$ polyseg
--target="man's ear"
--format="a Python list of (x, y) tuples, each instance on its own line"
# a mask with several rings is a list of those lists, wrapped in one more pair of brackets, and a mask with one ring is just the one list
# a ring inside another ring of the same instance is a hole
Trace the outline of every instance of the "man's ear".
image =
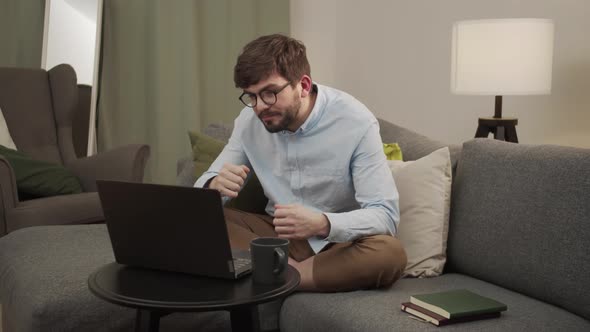
[(313, 83), (311, 79), (308, 75), (303, 75), (302, 79), (301, 80), (301, 84), (302, 88), (301, 95), (302, 98), (309, 96), (309, 93), (310, 95), (312, 89)]

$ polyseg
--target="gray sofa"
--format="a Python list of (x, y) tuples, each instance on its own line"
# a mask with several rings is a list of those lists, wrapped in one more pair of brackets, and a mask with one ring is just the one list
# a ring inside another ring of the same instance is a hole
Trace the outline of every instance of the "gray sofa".
[[(265, 306), (261, 311), (263, 329), (272, 329), (278, 325), (281, 331), (393, 331), (436, 330), (435, 326), (411, 319), (400, 310), (400, 303), (408, 300), (412, 294), (458, 288), (466, 288), (506, 303), (508, 308), (501, 318), (446, 326), (444, 330), (485, 331), (590, 331), (590, 150), (551, 146), (538, 146), (500, 142), (489, 139), (476, 139), (465, 143), (462, 148), (452, 146), (451, 153), (455, 169), (447, 255), (448, 260), (443, 276), (426, 279), (402, 279), (389, 289), (326, 294), (296, 293), (287, 298), (281, 306)], [(133, 310), (109, 304), (91, 295), (86, 286), (87, 276), (98, 267), (114, 260), (104, 225), (34, 227), (17, 230), (0, 239), (0, 299), (2, 303), (4, 331), (126, 331), (131, 329), (134, 317)], [(227, 312), (173, 314), (162, 319), (162, 331), (226, 331), (230, 329)], [(384, 142), (399, 142), (406, 160), (419, 158), (445, 145), (393, 124), (381, 121), (381, 131)], [(194, 180), (190, 160), (179, 161), (179, 184), (190, 185)], [(213, 126), (208, 132), (216, 131), (227, 136), (228, 130)]]
[[(400, 280), (391, 289), (328, 294), (297, 293), (284, 300), (280, 314), (280, 331), (404, 331), (436, 329), (434, 325), (416, 321), (400, 310), (400, 304), (409, 300), (410, 295), (459, 288), (466, 288), (491, 297), (507, 304), (509, 309), (498, 319), (447, 326), (445, 330), (552, 331), (560, 329), (590, 332), (590, 150), (553, 146), (539, 146), (507, 143), (489, 139), (476, 139), (466, 142), (462, 147), (450, 146), (454, 175), (446, 267), (443, 276), (432, 278), (408, 278)], [(416, 160), (446, 145), (380, 119), (381, 136), (384, 142), (399, 142), (405, 160)], [(190, 159), (179, 162), (179, 185), (190, 185), (194, 180)], [(230, 131), (217, 124), (206, 129), (206, 133), (225, 140)]]
[(590, 192), (590, 150), (550, 146), (519, 145), (486, 139), (478, 139), (465, 143), (458, 163), (453, 188), (447, 255), (448, 259), (444, 274), (439, 277), (427, 279), (402, 279), (389, 290), (377, 291), (362, 291), (343, 294), (296, 294), (285, 300), (280, 319), (282, 331), (320, 331), (330, 329), (341, 331), (390, 331), (435, 330), (434, 326), (412, 320), (399, 310), (399, 304), (415, 294), (458, 288), (466, 288), (506, 303), (509, 309), (501, 318), (448, 326), (444, 330), (493, 331), (590, 331)]

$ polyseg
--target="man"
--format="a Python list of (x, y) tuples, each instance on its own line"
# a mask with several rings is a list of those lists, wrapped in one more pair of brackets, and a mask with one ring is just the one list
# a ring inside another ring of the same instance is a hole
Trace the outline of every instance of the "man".
[(271, 35), (261, 37), (247, 44), (238, 58), (234, 70), (235, 86), (244, 90), (240, 99), (246, 106), (235, 121), (234, 129), (227, 145), (209, 169), (194, 184), (198, 187), (206, 187), (218, 190), (226, 200), (237, 197), (252, 170), (256, 172), (269, 202), (266, 208), (267, 215), (257, 215), (225, 208), (226, 221), (232, 244), (247, 249), (251, 239), (260, 236), (276, 236), (290, 240), (290, 264), (298, 270), (301, 276), (300, 289), (310, 291), (340, 291), (391, 286), (400, 276), (406, 264), (406, 255), (399, 241), (394, 237), (399, 221), (398, 194), (383, 151), (377, 120), (363, 104), (346, 93), (314, 83), (311, 78), (305, 46), (300, 42), (284, 35)]

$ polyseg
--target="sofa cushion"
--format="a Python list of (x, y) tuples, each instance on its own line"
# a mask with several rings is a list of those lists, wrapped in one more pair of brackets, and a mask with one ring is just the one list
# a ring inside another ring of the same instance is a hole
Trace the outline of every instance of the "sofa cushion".
[(14, 171), (18, 190), (20, 195), (27, 197), (43, 197), (59, 195), (75, 194), (83, 192), (81, 182), (75, 175), (61, 165), (34, 159), (21, 152), (0, 145), (0, 155), (7, 159)]
[[(445, 274), (439, 277), (425, 279), (421, 278), (411, 278), (398, 280), (390, 289), (323, 294), (311, 293), (296, 293), (287, 298), (283, 304), (280, 317), (280, 330), (284, 332), (299, 331), (317, 332), (334, 331), (370, 331), (374, 332), (385, 331), (506, 331), (590, 331), (590, 322), (576, 315), (557, 307), (468, 276), (457, 274)], [(455, 289), (459, 288), (468, 289), (506, 304), (509, 308), (498, 318), (450, 325), (442, 328), (410, 318), (408, 314), (400, 310), (401, 303), (409, 301), (411, 295)]]
[(407, 254), (408, 261), (403, 276), (426, 277), (437, 276), (441, 274), (446, 260), (446, 252), (451, 190), (451, 164), (449, 150), (445, 147), (415, 161), (387, 161), (399, 192), (400, 220), (397, 236), (403, 244)]
[[(115, 261), (106, 226), (102, 225), (43, 226), (34, 227), (18, 230), (0, 238), (0, 299), (2, 306), (5, 331), (20, 331), (24, 332), (45, 331), (132, 331), (136, 310), (106, 302), (91, 293), (87, 285), (88, 276), (95, 270), (103, 265)], [(229, 313), (225, 312), (208, 312), (206, 313), (176, 313), (162, 318), (160, 331), (230, 331)]]
[(210, 166), (223, 149), (226, 143), (204, 134), (197, 132), (189, 131), (188, 133), (191, 145), (194, 164), (195, 179), (196, 178), (200, 177)]
[(590, 320), (590, 263), (588, 246), (590, 239), (590, 150), (557, 146), (516, 144), (488, 139), (476, 139), (465, 143), (453, 187), (451, 216), (448, 243), (448, 262), (453, 270), (491, 282), (565, 308)]

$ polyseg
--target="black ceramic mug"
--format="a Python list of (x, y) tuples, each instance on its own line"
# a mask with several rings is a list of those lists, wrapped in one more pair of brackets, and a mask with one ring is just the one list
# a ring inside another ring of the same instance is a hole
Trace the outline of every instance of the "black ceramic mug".
[(286, 268), (288, 264), (289, 244), (289, 240), (269, 237), (260, 237), (250, 241), (250, 248), (252, 263), (252, 271), (253, 279), (254, 283), (267, 284), (285, 283), (286, 279)]

